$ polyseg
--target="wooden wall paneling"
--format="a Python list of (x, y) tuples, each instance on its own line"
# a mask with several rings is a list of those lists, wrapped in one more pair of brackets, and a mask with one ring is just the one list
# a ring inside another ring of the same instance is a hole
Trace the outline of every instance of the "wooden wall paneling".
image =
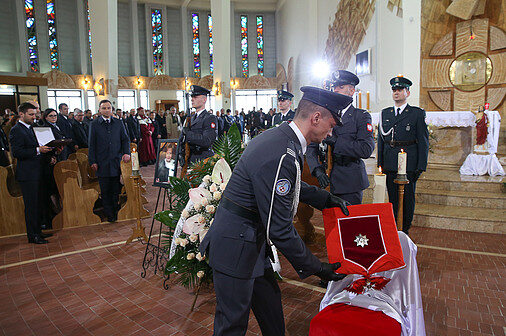
[(479, 106), (484, 105), (485, 101), (485, 87), (472, 92), (466, 92), (458, 90), (454, 90), (454, 111), (477, 111)]
[[(457, 57), (467, 52), (474, 51), (480, 52), (487, 55), (488, 42), (489, 20), (487, 19), (476, 19), (472, 20), (458, 23), (456, 26), (456, 57)], [(471, 31), (474, 35), (474, 39), (470, 39)]]
[(505, 48), (506, 48), (506, 34), (503, 30), (499, 28), (494, 26), (490, 26), (490, 50), (492, 51), (499, 50)]
[[(126, 163), (122, 161), (121, 164), (121, 169), (122, 177), (127, 196), (126, 202), (121, 208), (118, 213), (118, 220), (137, 219), (138, 204), (139, 202), (133, 181), (130, 177), (132, 174), (131, 162)], [(148, 210), (141, 206), (141, 218), (149, 218), (150, 214)], [(146, 204), (147, 202), (146, 198), (141, 195), (141, 204)]]
[(1, 219), (0, 228), (0, 236), (5, 236), (9, 235), (26, 233), (26, 229), (24, 211), (24, 204), (22, 196), (13, 196), (9, 191), (8, 184), (9, 186), (9, 170), (12, 170), (12, 166), (6, 167), (0, 166), (0, 221)]
[(490, 104), (489, 109), (491, 110), (495, 110), (500, 106), (503, 101), (506, 94), (506, 87), (499, 87), (497, 88), (488, 88), (487, 95), (487, 99), (486, 101)]
[(452, 94), (451, 90), (446, 90), (442, 91), (430, 91), (428, 92), (430, 97), (435, 104), (436, 104), (438, 108), (444, 111), (450, 111), (452, 110), (451, 101), (451, 94)]
[(492, 63), (492, 76), (488, 84), (506, 84), (506, 52), (501, 53), (488, 55)]
[(454, 36), (453, 32), (449, 32), (444, 36), (435, 44), (431, 50), (429, 55), (432, 56), (452, 56), (454, 51)]
[(421, 81), (423, 87), (430, 88), (439, 88), (452, 87), (449, 77), (449, 69), (453, 59), (423, 59), (421, 73), (422, 71), (422, 77)]
[(479, 0), (453, 0), (446, 10), (446, 13), (455, 16), (464, 20), (469, 20), (473, 15), (479, 4)]

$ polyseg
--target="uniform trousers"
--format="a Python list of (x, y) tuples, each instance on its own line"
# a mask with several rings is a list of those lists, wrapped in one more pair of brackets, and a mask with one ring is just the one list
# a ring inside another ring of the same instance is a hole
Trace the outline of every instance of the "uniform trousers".
[(98, 179), (101, 192), (101, 196), (103, 204), (105, 214), (109, 220), (116, 219), (117, 213), (119, 206), (120, 180), (120, 176), (114, 176), (112, 177), (99, 177)]
[(32, 238), (37, 235), (41, 234), (41, 196), (42, 190), (41, 185), (41, 181), (18, 181), (22, 192), (22, 195), (25, 208), (25, 216), (26, 230), (28, 238)]
[(285, 328), (284, 319), (281, 301), (281, 293), (272, 269), (270, 268), (265, 270), (264, 276), (251, 279), (241, 279), (229, 276), (213, 269), (213, 280), (217, 303), (214, 324), (214, 335), (217, 336), (245, 335), (247, 329), (250, 309), (252, 309), (255, 316), (261, 329), (262, 334), (272, 336), (285, 335)]
[(352, 205), (357, 205), (362, 204), (363, 192), (361, 189), (360, 191), (359, 191), (352, 193), (341, 194), (337, 193), (333, 194), (347, 201)]
[[(416, 173), (412, 171), (407, 171), (407, 177), (409, 181), (409, 184), (405, 185), (404, 193), (403, 216), (403, 226), (402, 231), (407, 234), (411, 226), (414, 214), (415, 204), (415, 194), (417, 178)], [(397, 176), (397, 172), (386, 172), (387, 178), (387, 189), (390, 203), (392, 203), (395, 217), (397, 220), (398, 206), (398, 185), (393, 182)]]

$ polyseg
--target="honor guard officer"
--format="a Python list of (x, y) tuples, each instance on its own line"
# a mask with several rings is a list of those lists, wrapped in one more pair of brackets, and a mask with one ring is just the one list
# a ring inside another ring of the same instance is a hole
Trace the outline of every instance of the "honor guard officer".
[[(314, 143), (309, 145), (306, 157), (307, 162), (311, 172), (318, 180), (321, 187), (325, 188), (330, 184), (330, 192), (344, 199), (353, 205), (362, 203), (363, 190), (369, 187), (369, 183), (363, 159), (369, 158), (375, 148), (371, 115), (367, 111), (355, 108), (351, 103), (342, 112), (342, 126), (333, 127), (332, 136), (324, 140), (332, 152), (332, 167), (329, 179), (322, 164), (318, 161), (319, 153), (319, 144)], [(354, 95), (356, 86), (359, 82), (359, 78), (351, 72), (343, 70), (338, 70), (333, 75), (333, 91), (350, 97)]]
[(190, 148), (190, 164), (214, 155), (212, 148), (212, 146), (217, 137), (217, 120), (215, 116), (208, 112), (205, 108), (207, 97), (211, 92), (202, 86), (192, 85), (190, 94), (191, 96), (192, 107), (195, 108), (196, 112), (191, 118), (191, 123), (190, 127), (184, 127), (183, 130), (186, 136), (186, 140)]
[(274, 114), (272, 125), (277, 126), (285, 121), (292, 121), (295, 116), (295, 112), (290, 108), (292, 103), (293, 94), (287, 91), (283, 90), (277, 90), (278, 106), (278, 113)]
[(397, 174), (398, 166), (398, 153), (403, 149), (407, 154), (407, 177), (409, 181), (405, 188), (403, 215), (403, 231), (407, 234), (412, 223), (415, 205), (415, 196), (416, 182), (422, 172), (426, 170), (429, 146), (428, 131), (425, 119), (425, 111), (418, 107), (407, 105), (407, 99), (410, 94), (409, 88), (413, 84), (409, 79), (399, 76), (391, 79), (392, 95), (394, 102), (394, 106), (382, 110), (379, 124), (378, 153), (377, 165), (382, 167), (387, 176), (387, 188), (390, 201), (393, 205), (394, 213), (397, 218), (398, 206), (398, 190), (394, 180)]
[(217, 302), (214, 324), (214, 335), (244, 335), (247, 330), (249, 311), (253, 310), (263, 335), (284, 335), (285, 329), (280, 290), (269, 260), (272, 255), (272, 245), (279, 249), (297, 271), (302, 279), (314, 274), (325, 280), (340, 280), (343, 276), (335, 273), (340, 263), (330, 264), (322, 262), (309, 251), (293, 226), (293, 220), (299, 200), (320, 209), (339, 206), (348, 215), (345, 201), (322, 189), (301, 182), (301, 172), (307, 143), (320, 142), (329, 134), (338, 117), (338, 111), (351, 103), (351, 98), (334, 92), (312, 87), (301, 87), (304, 94), (299, 104), (297, 114), (292, 123), (282, 123), (279, 127), (270, 129), (251, 140), (234, 169), (216, 212), (214, 221), (200, 246), (201, 253), (206, 255), (213, 270), (213, 279)]

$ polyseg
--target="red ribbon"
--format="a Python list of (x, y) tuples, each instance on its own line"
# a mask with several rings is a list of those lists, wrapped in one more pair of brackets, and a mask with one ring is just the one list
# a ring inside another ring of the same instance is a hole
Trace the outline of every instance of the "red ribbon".
[(382, 290), (388, 283), (391, 279), (383, 277), (364, 277), (354, 281), (352, 284), (344, 289), (348, 291), (357, 294), (363, 294), (367, 290), (373, 289), (378, 290)]

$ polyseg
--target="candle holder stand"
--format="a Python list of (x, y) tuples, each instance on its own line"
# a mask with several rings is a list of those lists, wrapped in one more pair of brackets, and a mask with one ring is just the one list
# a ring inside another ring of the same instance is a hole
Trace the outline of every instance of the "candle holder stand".
[(141, 204), (140, 185), (140, 181), (141, 177), (139, 171), (134, 170), (130, 178), (134, 181), (134, 185), (136, 189), (137, 207), (137, 221), (136, 226), (131, 230), (133, 230), (132, 234), (125, 243), (127, 244), (131, 243), (135, 238), (143, 238), (145, 242), (148, 242), (148, 239), (145, 233), (145, 229), (141, 222)]
[(402, 231), (403, 223), (403, 209), (404, 197), (405, 185), (409, 184), (409, 181), (406, 174), (397, 174), (397, 178), (393, 182), (398, 185), (398, 202), (397, 221), (396, 219), (397, 225), (397, 229), (398, 231)]

